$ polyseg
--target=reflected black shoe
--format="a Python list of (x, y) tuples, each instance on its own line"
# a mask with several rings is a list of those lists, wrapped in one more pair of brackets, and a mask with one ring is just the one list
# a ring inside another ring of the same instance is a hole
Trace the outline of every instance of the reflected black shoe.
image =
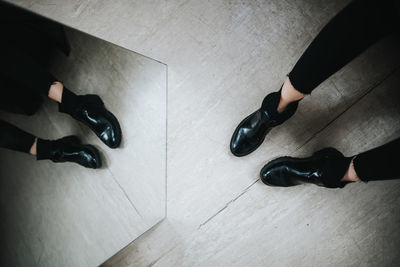
[(80, 140), (75, 136), (70, 136), (55, 140), (46, 140), (38, 139), (37, 144), (37, 160), (49, 159), (56, 163), (61, 162), (73, 162), (88, 168), (94, 168), (92, 169), (100, 168), (102, 164), (99, 152), (94, 146), (90, 145), (85, 145), (81, 144)]
[(262, 168), (260, 175), (262, 182), (271, 186), (281, 186), (286, 187), (293, 186), (305, 183), (311, 183), (331, 188), (343, 187), (346, 183), (340, 181), (348, 169), (351, 159), (344, 157), (342, 153), (333, 148), (326, 148), (314, 153), (310, 158), (304, 158), (282, 157), (271, 161)]
[(281, 113), (276, 112), (279, 104), (281, 95), (280, 92), (275, 92), (268, 95), (264, 98), (261, 108), (256, 111), (244, 119), (238, 126), (234, 132), (231, 140), (230, 147), (232, 154), (239, 157), (247, 155), (256, 150), (263, 142), (267, 134), (272, 128), (281, 124), (291, 117), (297, 109), (298, 101), (289, 104), (285, 110)]
[(59, 106), (59, 111), (71, 115), (72, 117), (88, 126), (100, 139), (105, 144), (111, 148), (116, 148), (120, 145), (122, 137), (121, 129), (117, 118), (105, 108), (104, 103), (98, 95), (87, 95), (77, 96), (64, 87), (62, 102)]

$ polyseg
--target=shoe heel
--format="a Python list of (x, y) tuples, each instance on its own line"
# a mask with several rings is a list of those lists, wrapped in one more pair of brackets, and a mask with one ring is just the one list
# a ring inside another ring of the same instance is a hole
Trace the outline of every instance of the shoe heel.
[(341, 152), (336, 149), (332, 147), (328, 147), (320, 150), (314, 153), (313, 156), (318, 157), (344, 157), (344, 156)]

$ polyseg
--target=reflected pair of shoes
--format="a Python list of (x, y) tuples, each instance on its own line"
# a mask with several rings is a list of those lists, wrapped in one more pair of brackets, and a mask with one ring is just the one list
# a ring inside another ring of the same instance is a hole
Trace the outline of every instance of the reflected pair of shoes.
[[(105, 107), (104, 103), (98, 95), (76, 95), (64, 87), (62, 96), (62, 100), (59, 106), (59, 111), (68, 114), (77, 120), (89, 127), (98, 137), (106, 145), (111, 148), (116, 148), (120, 146), (122, 135), (120, 125), (116, 117), (109, 111)], [(97, 148), (92, 145), (86, 144), (82, 144), (78, 137), (74, 136), (69, 136), (60, 139), (51, 141), (39, 139), (37, 146), (37, 159), (49, 159), (55, 162), (73, 162), (85, 167), (95, 169), (101, 167), (102, 163), (100, 153)]]

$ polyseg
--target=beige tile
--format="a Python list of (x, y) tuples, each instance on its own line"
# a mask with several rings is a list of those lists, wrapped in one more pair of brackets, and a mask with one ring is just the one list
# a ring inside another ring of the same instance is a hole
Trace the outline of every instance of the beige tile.
[[(355, 265), (365, 254), (359, 250), (341, 251), (342, 245), (349, 249), (356, 235), (332, 237), (322, 230), (332, 228), (337, 221), (325, 222), (335, 212), (344, 217), (350, 217), (348, 210), (335, 210), (336, 193), (330, 193), (325, 202), (326, 192), (312, 186), (305, 191), (298, 189), (277, 195), (272, 194), (270, 189), (254, 183), (263, 164), (273, 157), (292, 153), (311, 140), (330, 123), (372, 88), (399, 66), (396, 40), (390, 37), (372, 48), (319, 87), (311, 96), (303, 100), (297, 113), (290, 121), (272, 131), (259, 150), (245, 158), (235, 158), (229, 153), (228, 146), (232, 132), (242, 118), (257, 108), (266, 94), (279, 89), (284, 77), (317, 33), (348, 1), (193, 1), (134, 1), (127, 5), (124, 1), (102, 2), (88, 1), (80, 15), (73, 17), (72, 7), (82, 2), (74, 1), (56, 5), (30, 4), (28, 0), (17, 2), (54, 18), (58, 16), (64, 22), (169, 64), (168, 197), (168, 217), (166, 221), (140, 238), (109, 262), (109, 264), (138, 266), (157, 265), (161, 266), (206, 264), (207, 259), (219, 265), (267, 265), (270, 255), (285, 256), (270, 262), (283, 265), (320, 265), (319, 259), (312, 254), (303, 255), (300, 249), (291, 255), (286, 248), (297, 248), (296, 241), (304, 239), (310, 249), (324, 255), (327, 262), (331, 260), (339, 265)], [(305, 220), (303, 214), (313, 217), (313, 224), (321, 224), (309, 238), (305, 229), (296, 234), (298, 223)], [(275, 232), (274, 224), (267, 220), (273, 213), (285, 227), (271, 236), (259, 234), (260, 226), (263, 233)], [(262, 248), (281, 241), (283, 250), (267, 253)], [(383, 220), (377, 229), (377, 235), (388, 236), (382, 229), (387, 221)], [(396, 189), (388, 191), (388, 198), (397, 201)], [(297, 203), (307, 202), (312, 206), (304, 212)], [(378, 255), (395, 255), (391, 243), (386, 246), (388, 253)], [(228, 216), (217, 212), (227, 206), (231, 212)], [(366, 194), (362, 201), (373, 201), (375, 196)], [(330, 201), (320, 212), (314, 208)], [(339, 251), (340, 261), (331, 251)], [(291, 221), (284, 220), (285, 214), (290, 214)], [(281, 234), (289, 230), (284, 241)], [(384, 135), (375, 140), (386, 141)], [(255, 207), (260, 214), (253, 217)], [(378, 209), (371, 212), (378, 217)], [(366, 239), (364, 246), (372, 244)], [(225, 251), (223, 246), (232, 243)], [(367, 126), (362, 131), (370, 131)]]

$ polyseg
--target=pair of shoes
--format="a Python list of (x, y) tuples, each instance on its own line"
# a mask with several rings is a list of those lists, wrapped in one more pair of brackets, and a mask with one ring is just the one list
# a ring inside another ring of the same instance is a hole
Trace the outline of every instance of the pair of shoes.
[[(122, 135), (120, 124), (115, 116), (105, 108), (104, 103), (98, 95), (76, 95), (64, 87), (62, 101), (59, 106), (59, 111), (68, 114), (77, 120), (89, 127), (99, 138), (106, 145), (111, 148), (116, 148), (120, 146)], [(101, 167), (102, 163), (98, 149), (92, 145), (84, 144), (75, 136), (70, 136), (51, 141), (39, 139), (37, 147), (37, 159), (49, 159), (55, 162), (73, 162), (85, 167), (95, 169)]]
[[(348, 168), (351, 158), (344, 157), (342, 153), (333, 148), (325, 148), (315, 153), (310, 157), (301, 159), (289, 157), (281, 157), (270, 162), (263, 167), (260, 173), (261, 180), (266, 184), (272, 186), (281, 186), (285, 187), (292, 186), (304, 183), (313, 183), (318, 185), (333, 188), (342, 187), (346, 184), (340, 181)], [(290, 103), (285, 110), (281, 113), (276, 112), (280, 101), (281, 91), (268, 94), (264, 99), (261, 107), (242, 121), (234, 131), (230, 144), (230, 149), (233, 155), (240, 157), (247, 155), (256, 150), (263, 142), (266, 136), (272, 128), (281, 124), (290, 118), (296, 112), (298, 105), (298, 101)]]

